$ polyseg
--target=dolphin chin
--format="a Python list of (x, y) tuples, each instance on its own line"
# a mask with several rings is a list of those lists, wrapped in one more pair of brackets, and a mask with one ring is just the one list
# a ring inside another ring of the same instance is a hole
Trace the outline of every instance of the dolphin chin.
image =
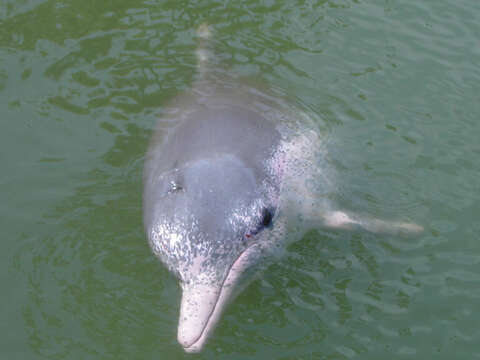
[(259, 244), (253, 244), (243, 251), (231, 266), (223, 282), (218, 283), (204, 282), (200, 280), (187, 284), (183, 284), (183, 290), (180, 311), (180, 316), (178, 330), (178, 341), (187, 353), (196, 353), (201, 351), (209, 336), (217, 324), (223, 312), (227, 306), (247, 283), (244, 278), (247, 269), (251, 269), (253, 265), (257, 262), (261, 251)]

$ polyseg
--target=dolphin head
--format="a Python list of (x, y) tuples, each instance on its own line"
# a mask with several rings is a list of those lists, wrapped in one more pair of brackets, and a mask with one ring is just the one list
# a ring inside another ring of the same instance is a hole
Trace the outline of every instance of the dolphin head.
[(261, 262), (276, 210), (276, 188), (263, 179), (259, 180), (254, 170), (245, 165), (243, 161), (234, 155), (226, 154), (214, 154), (209, 158), (201, 158), (190, 161), (171, 171), (162, 174), (155, 182), (155, 191), (150, 192), (148, 215), (146, 225), (149, 242), (154, 252), (179, 279), (182, 289), (182, 296), (178, 329), (178, 341), (188, 353), (200, 351), (226, 306)]

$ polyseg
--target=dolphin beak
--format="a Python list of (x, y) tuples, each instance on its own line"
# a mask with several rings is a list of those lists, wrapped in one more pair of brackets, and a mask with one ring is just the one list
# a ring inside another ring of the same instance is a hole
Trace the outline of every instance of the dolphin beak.
[(205, 343), (221, 316), (227, 305), (238, 292), (238, 284), (243, 273), (251, 266), (253, 261), (258, 257), (259, 251), (259, 245), (255, 244), (243, 251), (230, 268), (223, 282), (216, 283), (199, 281), (188, 284), (183, 284), (183, 288), (178, 329), (178, 341), (187, 353), (196, 353), (201, 351)]
[(219, 296), (222, 292), (222, 284), (193, 284), (184, 286), (182, 296), (178, 329), (178, 342), (181, 344), (185, 351), (193, 353), (201, 351), (208, 336), (217, 321), (217, 318), (224, 305), (219, 302)]

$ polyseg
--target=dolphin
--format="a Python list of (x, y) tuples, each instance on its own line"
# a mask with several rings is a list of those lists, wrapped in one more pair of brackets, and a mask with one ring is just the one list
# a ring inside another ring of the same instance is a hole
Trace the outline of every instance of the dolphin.
[(211, 36), (207, 26), (199, 30), (200, 47), (198, 53), (199, 77), (190, 90), (178, 96), (165, 107), (147, 153), (144, 169), (144, 225), (149, 244), (153, 252), (179, 280), (182, 291), (177, 339), (186, 352), (201, 352), (227, 305), (269, 262), (278, 257), (289, 242), (300, 239), (307, 229), (320, 226), (352, 230), (362, 228), (372, 232), (417, 233), (423, 229), (415, 224), (372, 219), (333, 209), (318, 189), (312, 189), (311, 180), (328, 180), (319, 168), (317, 158), (322, 155), (321, 141), (314, 126), (305, 126), (301, 114), (278, 97), (259, 86), (248, 84), (218, 66), (204, 42)]

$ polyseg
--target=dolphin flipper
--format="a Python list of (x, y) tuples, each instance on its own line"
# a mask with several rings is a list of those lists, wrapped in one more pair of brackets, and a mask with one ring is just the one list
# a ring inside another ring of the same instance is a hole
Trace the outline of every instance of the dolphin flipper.
[[(425, 228), (414, 223), (379, 219), (346, 211), (338, 210), (320, 192), (328, 192), (332, 190), (334, 181), (326, 174), (323, 166), (311, 169), (309, 177), (305, 178), (304, 169), (316, 163), (318, 157), (326, 157), (326, 152), (317, 145), (321, 142), (317, 134), (311, 130), (299, 135), (287, 144), (284, 149), (290, 158), (285, 161), (289, 164), (295, 164), (287, 173), (285, 182), (289, 184), (289, 188), (285, 189), (284, 208), (293, 207), (292, 213), (302, 214), (301, 220), (305, 229), (322, 228), (340, 229), (353, 231), (359, 229), (378, 234), (384, 234), (410, 236), (421, 234)], [(317, 182), (323, 184), (324, 188), (320, 191), (316, 190), (314, 186), (308, 185)], [(302, 172), (295, 171), (298, 167)]]
[(329, 211), (322, 216), (322, 225), (328, 228), (351, 230), (355, 230), (359, 228), (366, 230), (373, 233), (397, 235), (415, 235), (420, 234), (424, 230), (422, 226), (412, 223), (396, 221), (390, 221), (373, 218), (370, 218), (356, 214), (343, 212), (344, 211)]

